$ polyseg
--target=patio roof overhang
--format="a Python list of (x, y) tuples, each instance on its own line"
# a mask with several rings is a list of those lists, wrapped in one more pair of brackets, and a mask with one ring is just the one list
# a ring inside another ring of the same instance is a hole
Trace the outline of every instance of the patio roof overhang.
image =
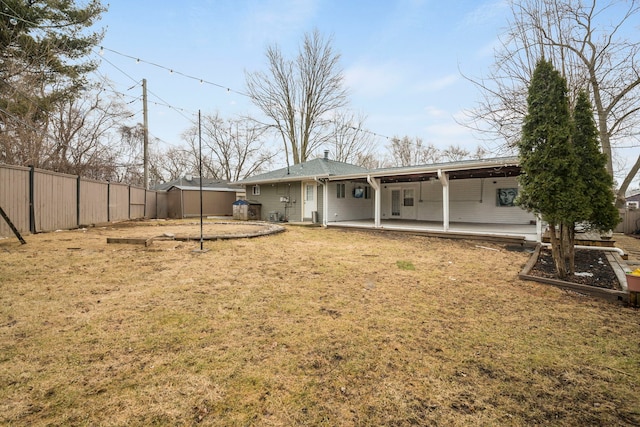
[(368, 176), (372, 178), (379, 179), (382, 184), (409, 182), (418, 182), (438, 179), (438, 172), (445, 173), (449, 180), (488, 178), (511, 177), (520, 175), (521, 171), (517, 158), (511, 157), (500, 159), (494, 159), (487, 161), (465, 161), (461, 162), (436, 165), (386, 169), (373, 172), (367, 175), (362, 174), (346, 176), (330, 177), (329, 180), (346, 180), (366, 182)]
[[(511, 177), (520, 175), (520, 166), (504, 166), (506, 167), (478, 169), (468, 169), (449, 171), (442, 171), (448, 174), (449, 180), (483, 178)], [(434, 180), (438, 178), (437, 170), (430, 172), (396, 175), (391, 175), (380, 178), (382, 184), (405, 182), (416, 182)]]

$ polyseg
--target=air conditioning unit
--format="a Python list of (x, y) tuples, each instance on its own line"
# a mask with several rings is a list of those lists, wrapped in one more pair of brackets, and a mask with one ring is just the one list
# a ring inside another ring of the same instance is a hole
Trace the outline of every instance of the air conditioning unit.
[(626, 207), (630, 209), (639, 209), (640, 207), (640, 202), (638, 201), (627, 201), (626, 203)]
[(269, 212), (269, 221), (272, 222), (279, 222), (279, 212), (273, 211), (271, 212)]

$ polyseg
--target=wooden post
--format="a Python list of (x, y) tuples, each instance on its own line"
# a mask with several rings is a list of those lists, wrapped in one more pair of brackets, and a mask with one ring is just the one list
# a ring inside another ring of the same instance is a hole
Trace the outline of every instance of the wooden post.
[(638, 292), (630, 291), (629, 294), (629, 304), (634, 307), (638, 307), (639, 305), (639, 297), (638, 299), (639, 294)]
[(2, 208), (0, 206), (0, 214), (5, 220), (9, 226), (21, 243), (22, 244), (26, 244), (26, 242), (22, 237), (18, 230), (17, 229), (11, 221), (8, 216)]

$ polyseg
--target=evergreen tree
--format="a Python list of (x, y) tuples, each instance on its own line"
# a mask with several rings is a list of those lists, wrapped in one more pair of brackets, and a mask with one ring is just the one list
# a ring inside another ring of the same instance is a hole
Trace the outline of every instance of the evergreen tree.
[(580, 173), (589, 200), (588, 205), (591, 211), (587, 220), (591, 227), (600, 231), (607, 231), (613, 229), (620, 220), (618, 211), (614, 204), (615, 200), (615, 195), (613, 191), (613, 179), (606, 169), (607, 160), (606, 155), (601, 152), (598, 137), (598, 130), (594, 118), (593, 111), (588, 95), (585, 91), (581, 91), (578, 96), (573, 116), (574, 122), (573, 140), (578, 154)]
[(47, 115), (58, 101), (72, 98), (86, 85), (86, 75), (98, 65), (86, 59), (90, 50), (98, 44), (103, 34), (87, 31), (100, 16), (105, 9), (98, 0), (88, 0), (78, 7), (73, 0), (2, 0), (0, 19), (0, 124), (8, 132), (19, 134), (18, 126), (34, 129), (46, 123)]
[(583, 180), (580, 179), (579, 163), (576, 151), (572, 141), (572, 122), (567, 93), (566, 81), (551, 64), (543, 59), (537, 63), (528, 91), (528, 110), (524, 122), (521, 139), (518, 144), (522, 174), (520, 178), (521, 191), (517, 202), (524, 208), (541, 216), (549, 225), (553, 257), (558, 277), (564, 279), (574, 272), (574, 261), (575, 223), (589, 217), (588, 199)]

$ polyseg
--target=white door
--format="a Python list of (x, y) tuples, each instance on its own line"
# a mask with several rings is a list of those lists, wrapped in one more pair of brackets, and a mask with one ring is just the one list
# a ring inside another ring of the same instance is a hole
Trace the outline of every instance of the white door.
[(414, 188), (400, 188), (391, 190), (391, 218), (404, 219), (416, 219), (415, 192)]
[(303, 218), (312, 218), (312, 212), (317, 210), (316, 191), (316, 186), (315, 182), (313, 183), (306, 183), (304, 186), (304, 197)]
[(394, 218), (401, 218), (401, 190), (399, 189), (393, 189), (391, 192), (391, 217)]
[(412, 188), (405, 188), (401, 190), (403, 194), (402, 205), (402, 218), (407, 219), (416, 219), (416, 211), (415, 190)]

